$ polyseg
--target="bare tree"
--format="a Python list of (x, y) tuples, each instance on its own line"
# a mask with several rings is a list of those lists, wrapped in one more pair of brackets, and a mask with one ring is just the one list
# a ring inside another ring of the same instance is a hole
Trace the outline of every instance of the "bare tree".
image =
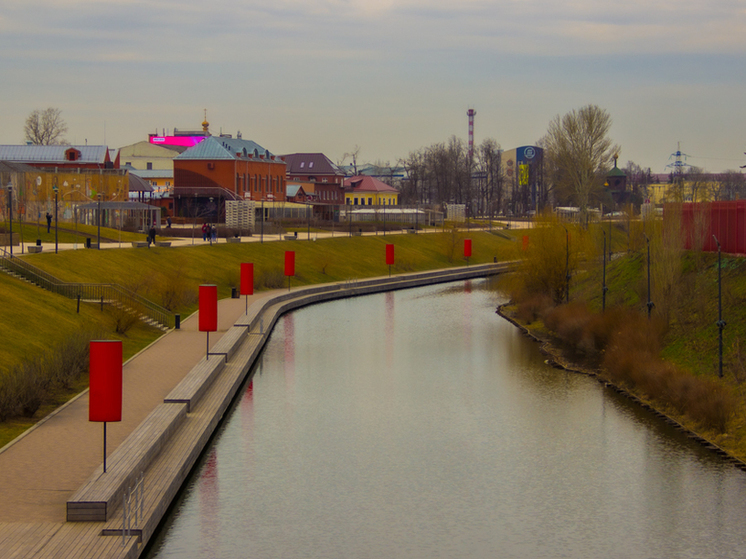
[(556, 116), (549, 124), (548, 132), (542, 142), (546, 147), (547, 155), (550, 161), (549, 169), (553, 174), (553, 181), (558, 192), (562, 193), (585, 213), (593, 194), (597, 192), (603, 183), (605, 167), (613, 154), (619, 150), (618, 146), (613, 145), (608, 136), (612, 121), (608, 112), (595, 105), (588, 105), (577, 110), (573, 110), (562, 117)]
[(478, 202), (480, 206), (481, 213), (492, 216), (503, 211), (504, 181), (502, 169), (502, 150), (496, 140), (489, 138), (483, 141), (476, 149), (476, 164), (478, 181)]
[(356, 144), (353, 151), (344, 153), (341, 162), (338, 163), (339, 166), (343, 165), (347, 158), (351, 158), (352, 162), (353, 174), (356, 177), (358, 173), (357, 164), (357, 159), (361, 150), (361, 148)]
[(402, 189), (402, 203), (418, 203), (423, 190), (423, 183), (425, 182), (426, 168), (426, 160), (424, 150), (410, 152), (408, 157), (400, 161), (405, 170), (406, 178), (403, 182)]
[(35, 145), (58, 145), (67, 143), (62, 136), (68, 131), (67, 124), (61, 116), (61, 110), (56, 108), (50, 107), (44, 110), (35, 110), (30, 113), (26, 120), (24, 128), (26, 142), (27, 141)]
[(711, 193), (712, 199), (716, 201), (725, 200), (734, 200), (746, 197), (746, 177), (739, 171), (729, 170), (716, 176), (711, 189)]

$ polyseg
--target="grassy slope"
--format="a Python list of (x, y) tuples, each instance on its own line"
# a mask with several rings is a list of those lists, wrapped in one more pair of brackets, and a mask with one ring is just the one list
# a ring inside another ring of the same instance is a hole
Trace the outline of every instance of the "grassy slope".
[[(296, 277), (291, 281), (294, 286), (387, 275), (389, 271), (385, 263), (385, 244), (395, 244), (395, 264), (391, 272), (397, 273), (465, 265), (461, 258), (464, 234), (453, 235), (438, 233), (415, 235), (392, 235), (372, 237), (342, 237), (309, 242), (303, 241), (206, 245), (172, 248), (67, 251), (26, 255), (24, 259), (66, 281), (102, 283), (109, 282), (130, 286), (169, 281), (178, 276), (194, 292), (201, 283), (218, 284), (221, 298), (229, 296), (231, 288), (238, 285), (240, 262), (254, 262), (255, 277), (267, 270), (282, 270), (285, 250), (296, 250)], [(80, 314), (76, 314), (76, 302), (50, 293), (0, 273), (0, 290), (3, 294), (3, 304), (0, 308), (0, 335), (4, 341), (0, 346), (0, 373), (42, 348), (53, 346), (71, 331), (86, 328), (108, 332), (108, 338), (123, 339), (126, 359), (160, 336), (160, 331), (139, 325), (122, 336), (114, 336), (112, 318), (94, 305), (82, 305)], [(471, 232), (468, 236), (473, 239), (473, 255), (469, 263), (484, 263), (507, 258), (512, 243), (504, 238), (482, 232)], [(21, 419), (0, 424), (0, 447), (74, 394), (57, 394), (55, 403), (44, 407), (31, 420)], [(196, 309), (194, 302), (176, 310), (184, 316)], [(448, 260), (449, 247), (453, 247), (453, 262)], [(76, 388), (83, 389), (88, 384), (85, 380)]]
[[(684, 253), (682, 263), (683, 275), (678, 285), (670, 315), (670, 327), (665, 337), (662, 357), (697, 376), (716, 378), (718, 371), (718, 313), (717, 254), (700, 254)], [(740, 352), (746, 353), (746, 259), (723, 254), (723, 318), (727, 323), (724, 333), (724, 379), (738, 397), (740, 404), (725, 436), (703, 431), (681, 416), (677, 418), (693, 430), (721, 445), (740, 458), (746, 459), (746, 373)], [(614, 260), (607, 265), (607, 305), (620, 304), (637, 309), (646, 314), (647, 288), (647, 254), (641, 250)], [(574, 278), (573, 298), (586, 300), (593, 309), (601, 310), (602, 269), (600, 262), (595, 262)], [(650, 298), (656, 302), (655, 284)]]

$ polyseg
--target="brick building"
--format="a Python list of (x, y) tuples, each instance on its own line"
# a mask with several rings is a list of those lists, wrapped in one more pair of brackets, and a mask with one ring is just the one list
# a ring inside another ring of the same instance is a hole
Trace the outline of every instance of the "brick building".
[(292, 182), (299, 181), (313, 184), (312, 192), (306, 191), (314, 205), (314, 214), (322, 219), (331, 220), (334, 215), (334, 206), (344, 205), (344, 183), (345, 175), (343, 171), (322, 153), (296, 153), (283, 156), (287, 166), (287, 180)]
[(286, 183), (286, 162), (254, 142), (228, 136), (211, 136), (174, 158), (174, 177), (173, 200), (166, 201), (169, 213), (185, 217), (202, 217), (208, 220), (222, 222), (225, 214), (224, 206), (225, 200), (285, 201)]

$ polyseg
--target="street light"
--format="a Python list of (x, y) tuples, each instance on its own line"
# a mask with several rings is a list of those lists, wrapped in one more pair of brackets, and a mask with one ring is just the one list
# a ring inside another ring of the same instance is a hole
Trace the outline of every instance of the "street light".
[(647, 300), (648, 317), (649, 321), (651, 319), (651, 315), (654, 304), (651, 300), (651, 287), (650, 264), (650, 241), (647, 235), (644, 234), (647, 244), (647, 282), (648, 302)]
[(10, 242), (10, 256), (13, 257), (13, 236), (12, 213), (12, 182), (9, 181), (8, 186), (7, 184), (8, 198), (9, 217), (10, 235), (9, 240)]
[(569, 269), (569, 231), (566, 227), (562, 227), (566, 230), (566, 303), (569, 304), (569, 299), (570, 279), (571, 277)]
[(603, 275), (602, 298), (602, 312), (605, 312), (606, 294), (608, 290), (606, 283), (606, 232), (602, 230), (604, 237), (603, 260)]
[[(212, 233), (213, 229), (211, 226), (210, 231), (210, 240), (209, 238), (210, 246), (212, 243)], [(212, 206), (214, 199), (214, 197), (209, 197), (209, 202), (210, 206)], [(217, 221), (215, 224), (215, 227), (217, 227)]]
[(97, 206), (98, 204), (97, 211), (97, 249), (100, 250), (101, 240), (100, 230), (101, 228), (101, 204), (102, 194), (98, 192), (97, 197)]
[(726, 326), (726, 322), (722, 320), (722, 301), (721, 278), (721, 246), (716, 236), (714, 234), (713, 236), (718, 248), (718, 320), (716, 324), (719, 330), (719, 370), (718, 374), (719, 378), (723, 378), (723, 330)]
[(55, 183), (53, 187), (55, 198), (55, 215), (54, 213), (55, 221), (55, 254), (59, 253), (58, 252), (58, 192), (57, 177), (55, 177)]
[(387, 235), (386, 234), (386, 200), (384, 197), (383, 202), (383, 236)]

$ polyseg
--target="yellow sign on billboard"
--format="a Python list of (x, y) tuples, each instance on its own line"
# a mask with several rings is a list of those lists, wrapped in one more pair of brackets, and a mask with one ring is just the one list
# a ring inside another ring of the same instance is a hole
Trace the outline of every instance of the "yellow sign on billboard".
[(519, 164), (519, 186), (527, 186), (529, 183), (529, 164)]

